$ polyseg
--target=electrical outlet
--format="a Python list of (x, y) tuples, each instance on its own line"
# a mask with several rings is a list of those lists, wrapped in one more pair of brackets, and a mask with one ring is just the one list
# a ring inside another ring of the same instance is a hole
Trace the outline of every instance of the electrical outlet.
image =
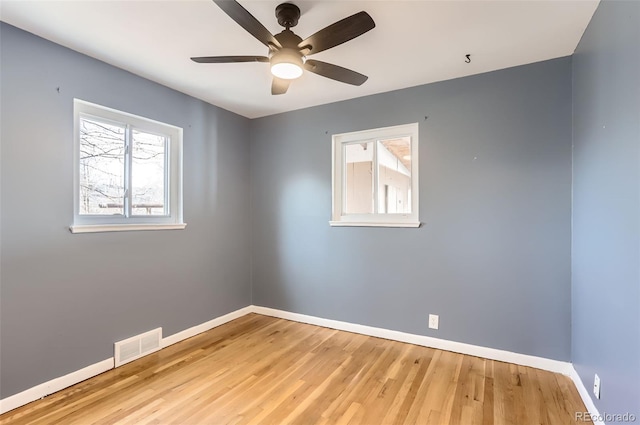
[(436, 329), (436, 331), (439, 327), (439, 315), (429, 314), (429, 328), (432, 329)]
[(597, 399), (600, 399), (600, 396), (601, 382), (599, 377), (596, 373), (595, 375), (594, 381), (593, 392), (594, 394)]

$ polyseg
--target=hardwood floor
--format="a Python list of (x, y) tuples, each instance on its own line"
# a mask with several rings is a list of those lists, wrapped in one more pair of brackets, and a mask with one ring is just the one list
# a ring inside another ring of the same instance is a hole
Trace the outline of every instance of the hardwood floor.
[(250, 314), (226, 324), (0, 416), (0, 424), (63, 424), (67, 425), (106, 424), (252, 424), (396, 424), (507, 425), (545, 424), (554, 425), (575, 424), (575, 413), (586, 410), (573, 384), (568, 377), (540, 370), (258, 315)]

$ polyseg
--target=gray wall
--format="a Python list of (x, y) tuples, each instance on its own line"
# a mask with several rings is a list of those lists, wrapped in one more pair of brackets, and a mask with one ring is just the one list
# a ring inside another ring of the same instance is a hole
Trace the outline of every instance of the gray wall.
[[(162, 325), (166, 336), (250, 304), (249, 235), (249, 173), (248, 120), (6, 25), (0, 23), (2, 136), (1, 181), (1, 371), (0, 394), (2, 398), (112, 356), (113, 342)], [(68, 230), (73, 218), (72, 179), (72, 114), (74, 97), (184, 127), (184, 217), (189, 226), (183, 231), (131, 232), (71, 235)]]
[(573, 178), (572, 344), (572, 360), (586, 387), (591, 390), (595, 372), (602, 380), (602, 399), (594, 401), (600, 412), (615, 413), (633, 412), (640, 418), (640, 107), (640, 1), (602, 1), (575, 52), (573, 70), (573, 126), (574, 131)]
[[(263, 118), (251, 121), (252, 279), (254, 304), (328, 318), (420, 334), (566, 361), (570, 360), (571, 101), (571, 58), (561, 59), (351, 100)], [(423, 226), (417, 229), (329, 227), (331, 208), (331, 134), (409, 123), (420, 122), (420, 216)], [(440, 314), (440, 331), (428, 330), (428, 313)]]

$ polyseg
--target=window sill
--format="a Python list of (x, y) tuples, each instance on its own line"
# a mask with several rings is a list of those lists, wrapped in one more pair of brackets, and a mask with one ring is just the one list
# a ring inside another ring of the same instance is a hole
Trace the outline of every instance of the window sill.
[(131, 231), (165, 230), (181, 230), (185, 228), (187, 224), (185, 223), (180, 223), (178, 224), (125, 224), (103, 225), (73, 225), (69, 227), (70, 232), (74, 234), (81, 233), (112, 232)]
[(419, 222), (358, 222), (336, 221), (329, 221), (330, 226), (335, 227), (398, 227), (415, 228), (420, 227), (421, 223)]

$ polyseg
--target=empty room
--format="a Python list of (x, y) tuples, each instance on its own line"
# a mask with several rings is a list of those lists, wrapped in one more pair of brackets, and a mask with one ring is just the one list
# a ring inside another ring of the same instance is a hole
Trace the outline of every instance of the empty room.
[(390, 1), (257, 0), (35, 1), (0, 0), (0, 425), (47, 424), (177, 424), (544, 425), (640, 423), (640, 0)]

